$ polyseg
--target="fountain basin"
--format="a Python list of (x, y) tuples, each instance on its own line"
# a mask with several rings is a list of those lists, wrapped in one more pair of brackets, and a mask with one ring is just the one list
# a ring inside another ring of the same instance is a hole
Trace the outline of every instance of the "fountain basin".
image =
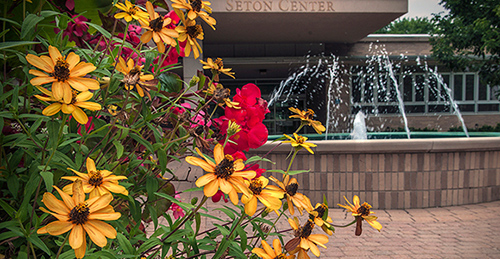
[[(313, 149), (315, 154), (310, 154), (305, 150), (299, 151), (291, 170), (310, 170), (310, 172), (295, 175), (300, 185), (299, 190), (308, 196), (314, 204), (323, 200), (323, 194), (327, 197), (329, 206), (336, 207), (338, 203), (345, 203), (343, 196), (351, 200), (353, 195), (358, 195), (362, 201), (366, 199), (375, 209), (403, 209), (437, 207), (488, 202), (500, 199), (500, 137), (475, 137), (469, 138), (392, 139), (350, 140), (334, 140), (310, 141), (318, 145)], [(269, 169), (286, 169), (290, 150), (290, 144), (283, 144), (275, 148), (276, 144), (269, 142), (260, 148), (251, 151), (249, 155), (258, 155), (262, 156), (271, 151), (267, 157), (277, 163), (274, 165), (261, 161), (261, 167)], [(272, 173), (276, 178), (281, 179), (278, 173)]]

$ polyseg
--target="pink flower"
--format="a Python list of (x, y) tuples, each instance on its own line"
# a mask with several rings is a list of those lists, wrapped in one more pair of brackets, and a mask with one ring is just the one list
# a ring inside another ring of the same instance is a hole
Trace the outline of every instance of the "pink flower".
[[(79, 47), (85, 47), (84, 41), (85, 42), (89, 41), (91, 37), (87, 32), (89, 27), (85, 22), (91, 21), (85, 17), (81, 15), (72, 15), (73, 21), (69, 21), (67, 27), (63, 32), (63, 38), (68, 36), (69, 40), (74, 42)], [(55, 33), (59, 33), (60, 29), (58, 28), (54, 28)]]
[[(172, 203), (172, 204), (168, 210), (172, 210), (173, 211), (173, 215), (175, 219), (186, 216), (182, 208), (178, 205), (174, 203)], [(173, 198), (180, 199), (180, 195), (176, 194)]]

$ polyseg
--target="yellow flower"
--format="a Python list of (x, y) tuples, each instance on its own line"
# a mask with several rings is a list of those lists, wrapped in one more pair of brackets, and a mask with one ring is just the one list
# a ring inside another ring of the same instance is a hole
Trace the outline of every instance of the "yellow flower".
[[(295, 237), (291, 240), (285, 245), (285, 249), (292, 254), (299, 252), (299, 258), (308, 258), (307, 254), (304, 252), (310, 249), (313, 254), (318, 257), (320, 256), (320, 252), (317, 246), (318, 245), (324, 248), (326, 248), (325, 244), (329, 241), (328, 236), (321, 234), (311, 234), (314, 227), (314, 222), (310, 219), (300, 228), (298, 220), (296, 217), (293, 219), (288, 217), (288, 221), (290, 225), (295, 232)], [(301, 250), (305, 250), (301, 252)]]
[[(101, 196), (107, 193), (113, 192), (114, 193), (119, 193), (124, 195), (128, 195), (128, 191), (122, 186), (118, 184), (118, 180), (123, 180), (128, 178), (125, 176), (119, 176), (113, 175), (113, 173), (107, 170), (97, 170), (94, 162), (91, 158), (87, 158), (86, 162), (87, 174), (81, 173), (68, 167), (68, 169), (74, 172), (78, 176), (64, 176), (60, 178), (68, 180), (75, 182), (79, 179), (83, 182), (83, 189), (85, 193), (90, 193), (89, 197), (92, 198), (96, 196)], [(64, 186), (63, 191), (71, 195), (72, 193), (74, 183)]]
[[(330, 224), (330, 223), (334, 223), (330, 216), (324, 215), (326, 214), (328, 209), (326, 205), (324, 204), (317, 203), (315, 209), (309, 212), (310, 216), (310, 217), (315, 223), (317, 225), (322, 228), (323, 231), (329, 235), (333, 234), (332, 228), (333, 228)], [(326, 219), (323, 218), (326, 216)]]
[(362, 219), (366, 220), (372, 227), (379, 231), (382, 229), (382, 225), (377, 221), (377, 216), (369, 216), (375, 212), (369, 211), (372, 206), (365, 202), (361, 206), (359, 198), (356, 194), (353, 198), (354, 205), (349, 202), (344, 195), (344, 199), (345, 199), (349, 205), (345, 205), (337, 204), (340, 206), (350, 211), (357, 221), (356, 232), (355, 232), (357, 236), (361, 235), (362, 229)]
[(309, 109), (307, 111), (303, 111), (296, 108), (291, 107), (288, 109), (297, 115), (292, 115), (288, 117), (291, 118), (297, 118), (301, 119), (302, 122), (309, 126), (312, 126), (318, 134), (322, 134), (326, 129), (321, 123), (321, 122), (313, 120), (314, 112), (313, 110)]
[(231, 73), (232, 68), (225, 68), (223, 67), (223, 63), (221, 58), (217, 58), (214, 62), (211, 58), (207, 58), (207, 63), (200, 59), (200, 63), (204, 65), (202, 69), (211, 69), (212, 74), (214, 78), (214, 81), (217, 82), (219, 81), (219, 73), (223, 73), (235, 79), (234, 74), (236, 73), (232, 72)]
[(241, 131), (241, 126), (235, 122), (231, 120), (228, 121), (228, 126), (227, 133), (228, 137), (230, 137), (236, 134), (240, 131)]
[(145, 76), (142, 70), (143, 66), (134, 65), (135, 63), (133, 59), (128, 59), (126, 63), (123, 58), (119, 56), (119, 61), (116, 67), (116, 69), (124, 75), (124, 79), (122, 81), (125, 85), (126, 90), (132, 90), (135, 86), (140, 97), (144, 97), (144, 90), (146, 90), (146, 94), (149, 95), (147, 88), (154, 86), (158, 84), (153, 75), (149, 74)]
[(194, 20), (185, 21), (182, 16), (181, 18), (183, 21), (184, 26), (176, 26), (176, 30), (179, 34), (178, 41), (182, 42), (186, 41), (186, 43), (184, 51), (185, 57), (189, 56), (192, 49), (194, 54), (194, 58), (197, 59), (202, 51), (201, 47), (197, 41), (197, 39), (202, 40), (204, 39), (204, 33), (201, 25), (197, 24)]
[(71, 101), (69, 103), (65, 103), (53, 97), (52, 92), (39, 86), (36, 86), (39, 90), (47, 96), (35, 95), (35, 97), (43, 101), (54, 102), (47, 107), (41, 113), (46, 116), (50, 116), (54, 115), (60, 111), (66, 114), (72, 114), (76, 121), (81, 124), (86, 124), (88, 121), (88, 117), (85, 113), (81, 108), (84, 108), (89, 110), (96, 111), (101, 109), (101, 105), (97, 103), (91, 102), (87, 102), (92, 98), (93, 94), (91, 92), (87, 91), (77, 94), (76, 91), (71, 91), (72, 95)]
[(270, 179), (275, 182), (279, 186), (281, 190), (285, 192), (285, 196), (287, 200), (288, 204), (288, 208), (291, 214), (294, 215), (294, 209), (293, 205), (295, 205), (299, 211), (301, 215), (303, 210), (309, 211), (313, 210), (310, 200), (306, 196), (302, 194), (297, 192), (299, 186), (297, 181), (294, 177), (290, 179), (290, 175), (285, 175), (282, 183), (274, 177), (270, 175)]
[(314, 153), (311, 148), (311, 147), (315, 147), (318, 145), (314, 145), (316, 144), (306, 142), (308, 138), (303, 136), (301, 136), (293, 132), (294, 138), (291, 137), (285, 134), (283, 135), (289, 139), (289, 140), (281, 142), (284, 143), (291, 143), (291, 144), (295, 149), (299, 150), (303, 147), (307, 150), (312, 154), (314, 154)]
[(108, 238), (115, 239), (117, 234), (116, 230), (110, 225), (101, 220), (116, 220), (120, 218), (121, 214), (114, 211), (113, 207), (109, 204), (113, 198), (111, 194), (107, 194), (86, 200), (81, 180), (77, 180), (73, 186), (73, 195), (72, 197), (55, 186), (54, 187), (62, 198), (62, 201), (57, 199), (53, 194), (47, 192), (43, 196), (42, 201), (48, 209), (41, 207), (41, 210), (54, 216), (57, 220), (50, 223), (38, 229), (37, 234), (61, 235), (71, 230), (69, 237), (69, 244), (75, 251), (76, 258), (83, 258), (86, 250), (86, 232), (94, 243), (100, 247), (106, 246)]
[(178, 32), (173, 29), (168, 29), (166, 26), (172, 22), (171, 18), (167, 18), (165, 19), (156, 12), (155, 12), (152, 4), (149, 1), (145, 4), (149, 15), (148, 22), (145, 23), (140, 20), (141, 25), (146, 31), (141, 37), (141, 41), (144, 43), (148, 43), (152, 38), (157, 45), (159, 53), (165, 53), (165, 44), (170, 45), (175, 47), (177, 44), (173, 38), (175, 38), (179, 36)]
[[(199, 17), (201, 18), (215, 30), (216, 21), (214, 18), (210, 17), (208, 13), (212, 13), (212, 9), (210, 7), (211, 3), (207, 1), (197, 0), (189, 0), (190, 3), (186, 2), (186, 0), (172, 0), (172, 7), (178, 9), (185, 9), (189, 11), (187, 15), (188, 19), (193, 20)], [(207, 12), (203, 11), (204, 8)]]
[(230, 97), (230, 89), (226, 88), (224, 88), (222, 84), (218, 83), (210, 83), (208, 89), (204, 92), (207, 94), (212, 95), (214, 99), (218, 104), (218, 105), (222, 107), (225, 103), (227, 107), (236, 109), (240, 109), (242, 108), (238, 106), (239, 104), (238, 102), (234, 102), (230, 100), (229, 95)]
[(273, 242), (274, 251), (268, 243), (264, 240), (261, 241), (262, 245), (263, 248), (253, 248), (252, 253), (256, 254), (264, 259), (294, 259), (295, 257), (294, 255), (290, 255), (288, 256), (284, 253), (282, 253), (282, 248), (281, 243), (279, 239), (274, 239)]
[(114, 18), (119, 19), (124, 18), (126, 22), (128, 22), (132, 21), (132, 19), (141, 21), (145, 23), (148, 23), (148, 19), (149, 15), (148, 13), (143, 11), (138, 7), (132, 4), (127, 0), (125, 0), (125, 5), (121, 3), (116, 3), (116, 7), (124, 12), (119, 13), (115, 14)]
[(245, 171), (241, 171), (245, 168), (242, 159), (234, 160), (231, 155), (224, 155), (223, 146), (219, 144), (217, 144), (214, 149), (214, 155), (215, 163), (203, 155), (197, 147), (196, 150), (199, 155), (205, 160), (191, 156), (186, 157), (186, 162), (192, 165), (198, 166), (208, 173), (198, 178), (195, 184), (199, 187), (204, 186), (204, 192), (205, 196), (210, 197), (214, 196), (219, 189), (228, 195), (235, 206), (238, 202), (238, 197), (237, 192), (242, 192), (247, 196), (251, 195), (250, 191), (244, 183), (244, 178), (251, 179), (256, 176), (256, 172), (251, 170)]
[(261, 175), (260, 177), (253, 179), (249, 181), (245, 179), (245, 182), (248, 186), (251, 192), (250, 196), (243, 195), (241, 199), (244, 205), (246, 215), (252, 216), (255, 214), (257, 207), (257, 199), (261, 202), (268, 208), (272, 210), (276, 211), (282, 206), (281, 199), (285, 193), (278, 187), (274, 186), (268, 186), (269, 180)]
[(44, 71), (44, 72), (38, 70), (30, 69), (28, 73), (37, 76), (29, 81), (34, 86), (42, 85), (48, 83), (52, 83), (52, 95), (55, 99), (57, 101), (63, 100), (64, 103), (69, 104), (72, 100), (73, 93), (70, 86), (75, 89), (81, 92), (100, 89), (98, 80), (83, 77), (88, 73), (94, 71), (96, 68), (92, 63), (80, 62), (80, 57), (72, 51), (65, 57), (62, 56), (58, 49), (52, 46), (49, 46), (49, 53), (50, 57), (43, 55), (39, 57), (32, 54), (28, 54), (25, 59), (34, 66)]

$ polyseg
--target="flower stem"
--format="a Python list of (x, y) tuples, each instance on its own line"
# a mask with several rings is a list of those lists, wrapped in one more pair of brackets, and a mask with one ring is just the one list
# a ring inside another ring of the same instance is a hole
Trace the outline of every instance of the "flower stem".
[(58, 251), (56, 255), (55, 259), (58, 259), (62, 251), (62, 250), (66, 243), (69, 237), (70, 232), (69, 231), (65, 238), (63, 242), (58, 250)]
[(295, 158), (297, 153), (298, 153), (298, 149), (295, 149), (291, 159), (288, 167), (285, 173), (287, 176), (289, 173), (289, 171), (293, 162)]
[[(190, 214), (184, 218), (182, 222), (177, 225), (174, 230), (173, 230), (167, 235), (161, 239), (160, 240), (161, 244), (162, 243), (168, 238), (171, 236), (177, 231), (185, 224), (185, 222), (191, 219), (204, 204), (207, 201), (208, 197), (204, 195), (203, 199), (202, 200), (198, 206), (193, 210), (192, 210)], [(144, 256), (153, 250), (157, 250), (161, 248), (161, 246), (153, 246), (142, 253), (141, 256), (142, 257)]]
[(356, 224), (357, 219), (355, 218), (352, 222), (346, 225), (337, 225), (331, 224), (332, 226), (337, 227), (347, 227), (354, 224), (355, 222)]

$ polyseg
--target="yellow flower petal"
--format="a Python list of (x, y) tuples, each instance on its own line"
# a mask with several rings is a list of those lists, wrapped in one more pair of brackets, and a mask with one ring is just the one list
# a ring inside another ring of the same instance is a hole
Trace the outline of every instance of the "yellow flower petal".
[(69, 209), (73, 209), (76, 205), (73, 198), (66, 193), (61, 190), (56, 186), (53, 186), (59, 194), (61, 197), (63, 201)]
[(73, 113), (76, 107), (74, 105), (70, 104), (69, 105), (67, 104), (62, 104), (62, 105), (61, 109), (63, 113), (68, 114), (69, 114)]
[(48, 48), (50, 57), (52, 60), (55, 65), (57, 61), (57, 60), (62, 58), (62, 56), (59, 50), (56, 48), (52, 46), (48, 46), (50, 47)]
[(71, 71), (80, 61), (80, 57), (76, 54), (74, 52), (70, 52), (67, 56), (66, 61), (67, 62), (69, 66), (68, 65), (68, 70)]
[(208, 164), (206, 161), (196, 157), (190, 156), (189, 156), (185, 158), (186, 162), (192, 165), (198, 166), (200, 167), (207, 172), (213, 173), (215, 169), (215, 165), (213, 166)]
[(108, 238), (115, 239), (117, 235), (117, 233), (116, 229), (109, 224), (99, 220), (89, 220), (87, 223), (92, 225), (98, 229), (102, 234)]
[(73, 229), (70, 234), (69, 237), (69, 242), (70, 246), (74, 249), (80, 248), (84, 241), (83, 241), (85, 238), (85, 233), (83, 228), (82, 225), (78, 224), (77, 225), (73, 225)]
[(68, 208), (64, 202), (60, 200), (59, 200), (51, 193), (45, 192), (47, 193), (44, 193), (42, 201), (48, 209), (59, 214), (68, 214), (72, 208)]
[(100, 232), (98, 228), (93, 225), (87, 222), (84, 224), (82, 224), (84, 229), (94, 243), (100, 247), (104, 247), (107, 243), (107, 240), (105, 236)]
[(216, 180), (214, 180), (207, 183), (204, 188), (204, 192), (205, 196), (210, 197), (214, 196), (217, 192), (219, 188), (218, 181)]
[(75, 120), (81, 124), (86, 124), (88, 121), (88, 117), (80, 108), (76, 107), (73, 113), (72, 114), (75, 119)]
[(253, 216), (255, 214), (257, 207), (257, 198), (254, 196), (252, 196), (247, 202), (244, 207), (246, 215)]
[(59, 221), (54, 221), (48, 224), (47, 223), (46, 229), (49, 234), (54, 235), (59, 235), (63, 234), (67, 232), (73, 228), (73, 224), (71, 222), (65, 221), (67, 222)]
[(88, 218), (90, 221), (90, 219), (105, 220), (109, 221), (110, 220), (116, 220), (120, 218), (121, 216), (122, 215), (118, 212), (115, 212), (111, 213), (107, 212), (109, 213), (91, 213)]
[(43, 59), (42, 58), (32, 54), (28, 54), (26, 57), (26, 60), (32, 65), (48, 73), (52, 73), (54, 70), (53, 64), (48, 63)]
[(43, 115), (47, 116), (51, 116), (59, 112), (60, 111), (62, 106), (61, 103), (52, 103), (52, 104), (46, 107), (42, 112)]
[(110, 192), (123, 194), (124, 195), (128, 195), (128, 192), (124, 186), (119, 185), (115, 183), (108, 182), (104, 182), (100, 185), (103, 187), (110, 191)]
[(56, 81), (56, 79), (47, 75), (43, 76), (39, 76), (34, 78), (30, 80), (30, 83), (35, 86), (40, 85), (46, 84), (49, 83)]
[(103, 208), (109, 205), (109, 204), (113, 199), (112, 195), (108, 193), (102, 196), (89, 206), (89, 210), (90, 214)]
[(95, 70), (96, 68), (93, 64), (85, 62), (81, 62), (75, 66), (70, 72), (70, 76), (73, 78), (83, 76)]

